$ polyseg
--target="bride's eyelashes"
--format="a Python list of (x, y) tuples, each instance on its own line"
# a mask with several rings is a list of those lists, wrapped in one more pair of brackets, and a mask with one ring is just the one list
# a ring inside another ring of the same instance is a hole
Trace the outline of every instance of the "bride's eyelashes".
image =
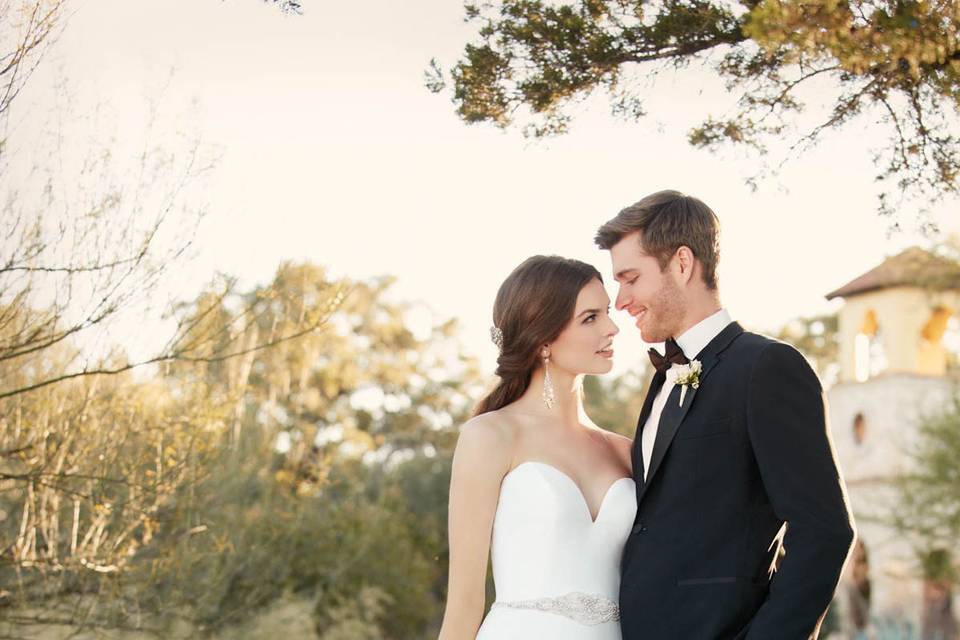
[[(594, 321), (597, 317), (597, 313), (591, 313), (581, 322), (584, 324)], [(608, 305), (605, 313), (609, 314), (610, 309)]]

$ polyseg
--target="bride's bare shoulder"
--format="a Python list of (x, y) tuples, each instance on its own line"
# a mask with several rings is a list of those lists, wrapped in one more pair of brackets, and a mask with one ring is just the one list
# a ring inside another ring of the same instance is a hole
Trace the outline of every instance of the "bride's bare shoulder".
[(614, 432), (598, 427), (594, 427), (600, 432), (616, 453), (619, 459), (629, 468), (632, 464), (632, 455), (633, 439)]
[(457, 444), (457, 450), (463, 452), (468, 450), (484, 456), (498, 457), (506, 456), (508, 460), (516, 437), (516, 425), (508, 416), (499, 411), (492, 411), (472, 417), (461, 426)]

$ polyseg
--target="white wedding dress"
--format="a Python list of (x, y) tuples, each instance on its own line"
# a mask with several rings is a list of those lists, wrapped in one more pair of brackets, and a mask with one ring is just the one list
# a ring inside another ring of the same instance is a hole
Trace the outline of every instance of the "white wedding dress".
[(634, 480), (622, 477), (609, 486), (594, 521), (584, 496), (572, 478), (552, 465), (529, 461), (520, 464), (506, 475), (502, 482), (492, 535), (491, 550), (496, 599), (477, 636), (477, 640), (527, 640), (543, 638), (553, 640), (621, 640), (618, 603), (620, 559), (637, 509)]

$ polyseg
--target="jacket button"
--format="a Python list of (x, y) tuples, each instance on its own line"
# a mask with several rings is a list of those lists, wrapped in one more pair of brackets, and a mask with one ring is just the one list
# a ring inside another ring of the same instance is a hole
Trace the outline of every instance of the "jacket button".
[(636, 524), (633, 529), (634, 533), (643, 533), (647, 531), (647, 528), (643, 522), (641, 521)]

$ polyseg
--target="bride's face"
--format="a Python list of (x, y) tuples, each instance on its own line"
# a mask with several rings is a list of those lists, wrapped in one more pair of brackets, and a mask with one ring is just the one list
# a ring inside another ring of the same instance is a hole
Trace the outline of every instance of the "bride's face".
[(580, 290), (578, 295), (573, 317), (549, 348), (551, 364), (561, 368), (575, 375), (584, 374), (599, 374), (609, 372), (613, 363), (613, 337), (620, 331), (609, 316), (610, 300), (601, 282), (594, 278)]

